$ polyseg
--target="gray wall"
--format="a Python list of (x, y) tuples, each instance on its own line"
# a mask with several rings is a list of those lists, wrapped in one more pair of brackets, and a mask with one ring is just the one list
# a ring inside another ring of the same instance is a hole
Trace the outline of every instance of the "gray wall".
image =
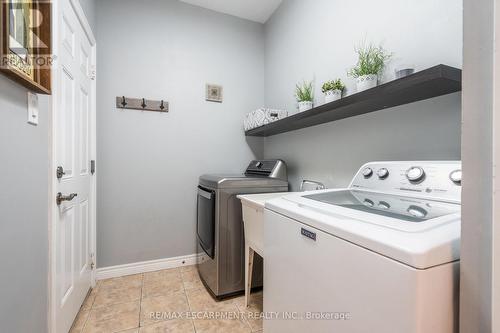
[(0, 331), (5, 332), (18, 333), (47, 331), (48, 273), (48, 120), (48, 98), (40, 96), (40, 109), (39, 126), (27, 125), (27, 90), (0, 74), (0, 225), (0, 252), (2, 256), (0, 263)]
[(494, 136), (493, 132), (494, 114), (498, 112), (498, 106), (494, 106), (494, 71), (494, 49), (495, 27), (494, 16), (496, 1), (490, 0), (465, 0), (464, 5), (464, 46), (463, 99), (463, 144), (462, 148), (464, 179), (463, 183), (462, 216), (460, 301), (461, 299), (460, 322), (460, 331), (465, 333), (472, 332), (485, 333), (498, 332), (492, 328), (492, 277), (494, 202), (494, 183), (493, 166)]
[[(98, 103), (97, 113), (98, 179), (97, 240), (98, 268), (134, 262), (192, 254), (196, 252), (195, 230), (196, 188), (199, 176), (204, 173), (241, 173), (251, 159), (262, 154), (262, 142), (257, 140), (252, 145), (246, 141), (242, 128), (242, 115), (264, 104), (264, 38), (262, 25), (170, 0), (107, 0), (97, 4), (98, 34)], [(123, 96), (165, 99), (170, 102), (171, 111), (167, 114), (129, 110), (123, 111), (115, 109), (115, 96)], [(224, 85), (224, 103), (205, 102), (205, 82)]]
[[(383, 80), (392, 80), (395, 66), (405, 63), (414, 64), (417, 70), (441, 63), (461, 67), (462, 59), (462, 1), (450, 0), (397, 1), (389, 0), (376, 1), (318, 0), (286, 0), (265, 25), (265, 87), (266, 106), (291, 110), (295, 109), (294, 88), (296, 82), (315, 79), (316, 95), (316, 105), (324, 102), (320, 87), (325, 80), (341, 77), (347, 84), (349, 93), (354, 92), (354, 80), (347, 78), (346, 72), (356, 61), (354, 46), (364, 39), (368, 41), (382, 42), (385, 48), (393, 52), (394, 56)], [(286, 160), (290, 168), (290, 178), (293, 188), (297, 190), (299, 181), (305, 177), (322, 181), (329, 187), (346, 186), (356, 170), (364, 163), (371, 160), (460, 159), (460, 94), (455, 94), (431, 100), (417, 103), (267, 138), (265, 142), (265, 156), (269, 158), (279, 157)]]

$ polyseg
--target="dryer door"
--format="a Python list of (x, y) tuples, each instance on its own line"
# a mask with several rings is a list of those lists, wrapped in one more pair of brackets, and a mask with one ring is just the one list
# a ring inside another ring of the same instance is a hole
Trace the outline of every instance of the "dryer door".
[(215, 253), (214, 249), (215, 247), (215, 215), (216, 193), (215, 191), (198, 186), (197, 213), (197, 234), (200, 245), (209, 257), (210, 256), (213, 260)]

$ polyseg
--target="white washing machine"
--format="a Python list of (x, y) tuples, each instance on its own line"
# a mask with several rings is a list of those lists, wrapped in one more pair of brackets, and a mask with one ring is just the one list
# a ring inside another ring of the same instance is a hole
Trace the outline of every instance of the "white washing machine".
[(264, 240), (265, 255), (264, 266), (264, 331), (270, 333), (320, 333), (324, 332), (355, 333), (439, 333), (458, 332), (458, 285), (459, 281), (461, 166), (460, 162), (373, 162), (365, 165), (357, 173), (348, 188), (300, 193), (266, 202)]

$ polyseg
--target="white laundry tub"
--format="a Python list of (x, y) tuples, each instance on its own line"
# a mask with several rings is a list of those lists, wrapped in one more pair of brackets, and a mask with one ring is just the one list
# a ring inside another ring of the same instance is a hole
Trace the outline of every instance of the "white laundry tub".
[(266, 201), (276, 198), (291, 194), (290, 192), (283, 192), (279, 193), (271, 193), (244, 195), (238, 195), (237, 198), (241, 199), (244, 225), (245, 243), (245, 297), (246, 305), (248, 306), (252, 274), (254, 253), (257, 252), (261, 257), (265, 258), (264, 247), (264, 209)]

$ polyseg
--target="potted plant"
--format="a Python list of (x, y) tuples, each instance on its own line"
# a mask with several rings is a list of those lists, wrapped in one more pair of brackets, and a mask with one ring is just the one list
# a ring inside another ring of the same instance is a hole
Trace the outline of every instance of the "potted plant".
[(345, 86), (341, 80), (342, 79), (335, 79), (337, 80), (333, 80), (325, 82), (322, 87), (322, 91), (325, 95), (325, 103), (328, 103), (341, 99), (343, 90), (345, 89)]
[(305, 82), (305, 81), (301, 84), (297, 84), (296, 87), (296, 97), (298, 104), (299, 112), (307, 111), (308, 110), (313, 108), (313, 100), (314, 96), (313, 87), (313, 83), (311, 82)]
[(357, 90), (358, 92), (375, 87), (378, 83), (378, 78), (385, 68), (386, 62), (390, 59), (392, 55), (384, 50), (382, 46), (375, 46), (373, 44), (363, 45), (356, 48), (356, 52), (358, 55), (358, 62), (347, 74), (357, 80)]

